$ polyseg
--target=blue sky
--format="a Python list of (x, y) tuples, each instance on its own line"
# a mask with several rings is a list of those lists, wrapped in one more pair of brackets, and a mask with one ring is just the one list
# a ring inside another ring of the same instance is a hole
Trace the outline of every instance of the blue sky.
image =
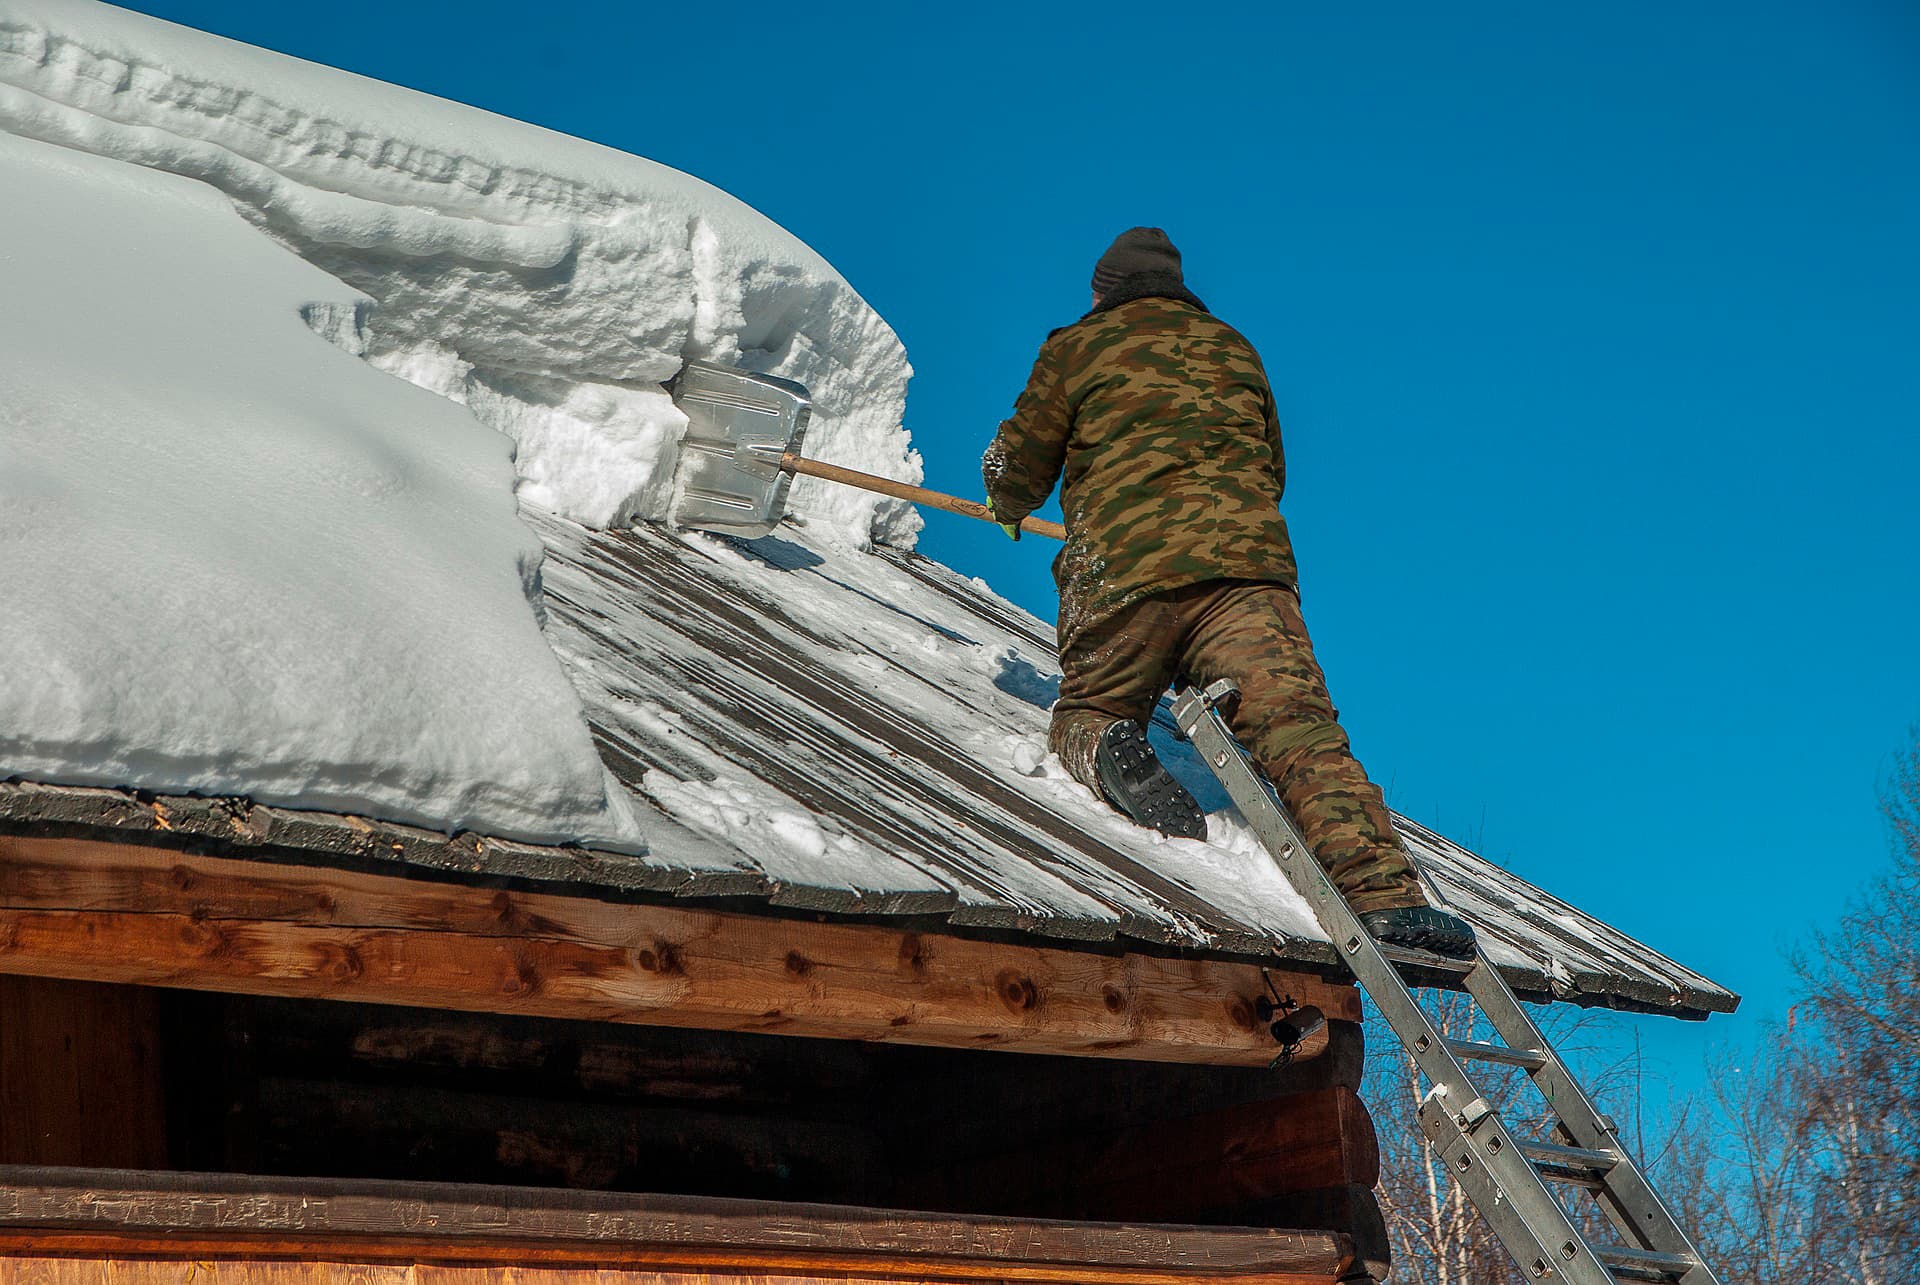
[[(1920, 11), (1907, 3), (1075, 5), (730, 4), (725, 10), (625, 4), (332, 4), (322, 7), (182, 0), (139, 10), (581, 135), (683, 168), (739, 195), (820, 249), (899, 330), (917, 369), (908, 416), (932, 486), (977, 495), (977, 459), (1046, 333), (1084, 308), (1092, 260), (1119, 229), (1163, 225), (1185, 252), (1190, 284), (1264, 352), (1282, 409), (1307, 616), (1356, 747), (1395, 805), (1749, 996), (1737, 1020), (1637, 1023), (1651, 1055), (1689, 1083), (1708, 1044), (1742, 1037), (1790, 1000), (1781, 948), (1834, 914), (1888, 856), (1875, 790), (1920, 717), (1920, 304)], [(1048, 546), (936, 514), (921, 547), (1052, 618)]]

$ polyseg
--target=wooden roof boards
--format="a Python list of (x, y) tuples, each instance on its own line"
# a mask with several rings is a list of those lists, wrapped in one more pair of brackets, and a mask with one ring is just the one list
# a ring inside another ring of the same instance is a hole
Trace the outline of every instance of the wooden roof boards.
[[(883, 548), (869, 555), (812, 542), (801, 528), (740, 544), (649, 527), (599, 533), (553, 521), (535, 523), (550, 553), (545, 570), (551, 637), (571, 665), (610, 764), (645, 797), (656, 772), (714, 770), (743, 769), (834, 824), (863, 848), (901, 859), (950, 890), (949, 922), (1087, 940), (1119, 939), (1233, 954), (1267, 954), (1295, 963), (1331, 963), (1332, 953), (1303, 906), (1257, 854), (1211, 855), (1124, 824), (1077, 785), (1026, 774), (1014, 746), (1042, 747), (1056, 677), (1050, 627), (954, 571), (917, 555)], [(1731, 993), (1424, 828), (1401, 819), (1402, 831), (1440, 887), (1469, 915), (1522, 990), (1577, 1002), (1698, 1015), (1732, 1008)], [(1155, 737), (1187, 782), (1204, 790), (1212, 778), (1171, 740), (1172, 718), (1163, 704)], [(827, 898), (850, 871), (829, 854), (813, 884)]]

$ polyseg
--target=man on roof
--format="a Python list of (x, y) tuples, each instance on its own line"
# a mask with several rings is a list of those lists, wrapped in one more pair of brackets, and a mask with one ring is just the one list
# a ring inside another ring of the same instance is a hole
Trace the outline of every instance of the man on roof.
[(990, 505), (1010, 533), (1061, 484), (1068, 541), (1053, 565), (1061, 599), (1058, 633), (1063, 682), (1052, 716), (1050, 746), (1073, 776), (1135, 822), (1174, 837), (1205, 838), (1205, 816), (1190, 793), (1161, 764), (1147, 742), (1145, 723), (1171, 681), (1234, 680), (1241, 693), (1232, 728), (1270, 779), (1334, 882), (1373, 934), (1383, 941), (1454, 955), (1471, 954), (1473, 933), (1459, 918), (1429, 905), (1380, 793), (1351, 752), (1302, 621), (1294, 556), (1279, 505), (1285, 468), (1274, 401), (1261, 359), (1244, 337), (1214, 316), (1184, 284), (1181, 256), (1162, 229), (1139, 227), (1120, 234), (1094, 268), (1092, 307), (1081, 319), (1048, 335), (1024, 390), (984, 455), (983, 470)]

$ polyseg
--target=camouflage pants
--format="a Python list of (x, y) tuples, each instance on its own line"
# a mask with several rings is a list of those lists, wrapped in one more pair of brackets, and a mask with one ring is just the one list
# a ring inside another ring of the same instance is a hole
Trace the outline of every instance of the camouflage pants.
[(1353, 756), (1312, 649), (1294, 590), (1278, 583), (1219, 579), (1154, 594), (1079, 632), (1061, 657), (1064, 682), (1051, 719), (1050, 746), (1074, 776), (1098, 792), (1092, 759), (1099, 736), (1115, 720), (1145, 721), (1176, 674), (1200, 686), (1225, 677), (1239, 685), (1242, 697), (1232, 719), (1233, 730), (1267, 775), (1336, 884), (1359, 912), (1425, 903), (1380, 793)]

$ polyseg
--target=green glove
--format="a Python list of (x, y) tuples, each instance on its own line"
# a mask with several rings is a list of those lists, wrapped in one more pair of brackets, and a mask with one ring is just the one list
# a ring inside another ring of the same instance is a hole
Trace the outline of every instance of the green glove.
[(1018, 522), (1010, 523), (1001, 521), (990, 499), (986, 506), (990, 516), (1011, 539), (1017, 542), (1021, 537), (1021, 527)]

